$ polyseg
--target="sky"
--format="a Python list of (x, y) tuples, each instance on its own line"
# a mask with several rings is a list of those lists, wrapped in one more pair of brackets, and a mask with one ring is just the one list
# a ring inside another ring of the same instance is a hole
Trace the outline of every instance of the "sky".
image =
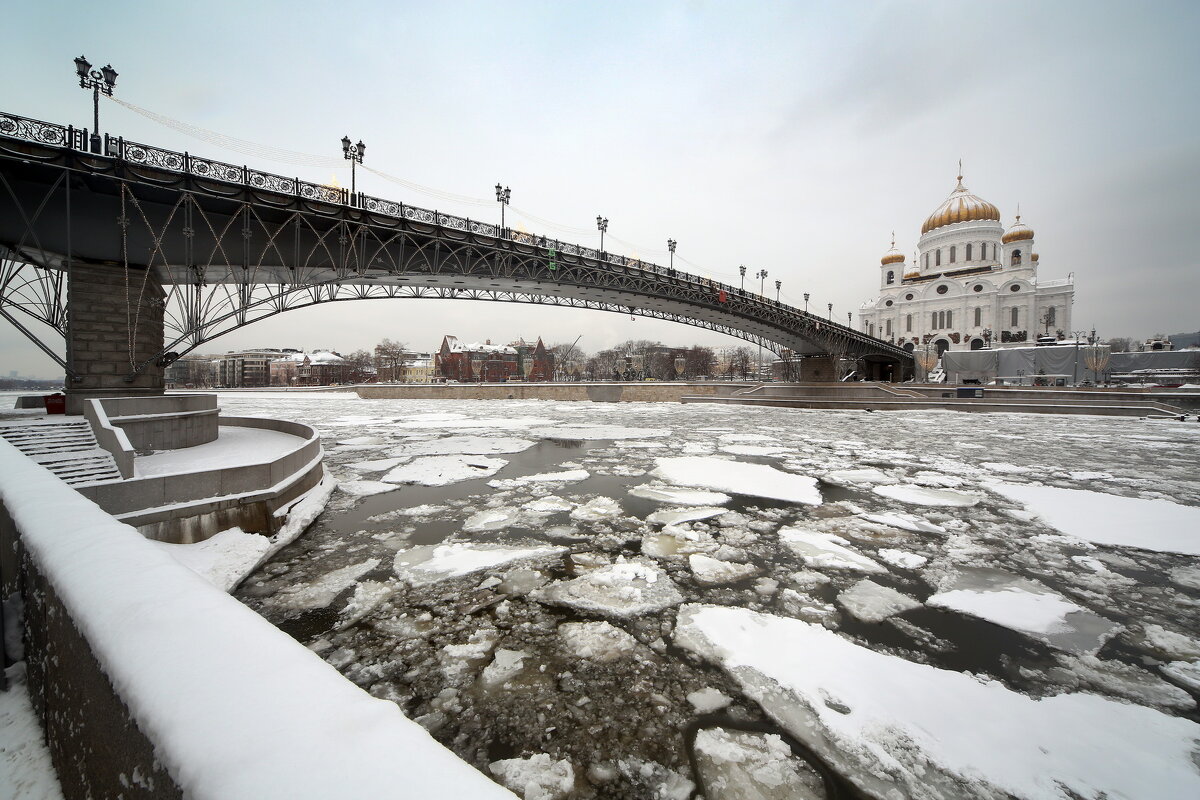
[[(1022, 220), (1036, 230), (1042, 279), (1076, 278), (1074, 323), (1106, 337), (1194, 331), (1200, 326), (1200, 250), (1191, 238), (1200, 223), (1200, 102), (1200, 2), (1030, 2), (370, 2), (110, 2), (102, 6), (46, 0), (6, 8), (7, 45), (0, 52), (6, 80), (0, 111), (91, 128), (91, 99), (74, 78), (75, 55), (118, 69), (117, 97), (160, 115), (244, 141), (337, 158), (344, 133), (367, 144), (365, 165), (411, 185), (359, 171), (357, 188), (372, 195), (498, 222), (493, 185), (512, 187), (508, 224), (545, 232), (522, 212), (579, 232), (552, 234), (594, 248), (598, 213), (610, 219), (604, 249), (665, 264), (667, 238), (676, 239), (678, 267), (737, 285), (739, 264), (782, 282), (781, 299), (846, 316), (878, 293), (880, 260), (894, 233), (901, 252), (913, 253), (923, 220), (952, 192), (960, 158), (966, 187), (999, 207), (1007, 227), (1020, 204)], [(465, 340), (578, 342), (589, 354), (632, 338), (729, 348), (741, 341), (689, 326), (602, 312), (458, 301), (405, 299), (331, 304), (282, 314), (208, 342), (201, 353), (252, 347), (369, 349), (385, 337), (432, 351), (447, 333)], [(349, 184), (349, 169), (299, 166), (213, 145), (105, 100), (100, 129), (115, 135), (325, 183)], [(0, 318), (0, 375), (61, 376), (51, 361)]]

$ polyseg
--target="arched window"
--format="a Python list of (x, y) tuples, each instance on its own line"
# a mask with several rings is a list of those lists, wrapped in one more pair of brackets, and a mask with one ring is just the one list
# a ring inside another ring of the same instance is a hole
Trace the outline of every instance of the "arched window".
[(1021, 250), (1013, 250), (1011, 257), (1011, 266), (1016, 266), (1021, 264)]
[(1048, 325), (1056, 325), (1056, 308), (1052, 306), (1047, 309), (1046, 314), (1046, 320)]
[(940, 248), (935, 251), (935, 266), (941, 266), (941, 252)]
[(1016, 306), (1011, 309), (1011, 318), (1010, 327), (1016, 328), (1019, 323), (1019, 310)]
[(869, 326), (869, 335), (872, 337), (876, 336), (875, 335), (875, 325), (876, 324), (872, 323)]
[(890, 285), (894, 284), (894, 271), (888, 271), (886, 275), (886, 285)]
[(949, 253), (949, 263), (956, 263), (956, 246), (951, 246)]
[(931, 329), (935, 330), (938, 329), (938, 312), (932, 312), (931, 319)]
[(953, 311), (947, 311), (946, 313), (945, 328), (953, 328)]
[(912, 332), (913, 314), (906, 314), (906, 332)]
[(972, 251), (973, 245), (969, 243), (966, 245), (965, 260), (969, 262), (972, 260)]
[(923, 264), (925, 269), (928, 269), (929, 263), (929, 254), (925, 253), (923, 256)]
[(979, 328), (982, 324), (982, 307), (976, 307), (974, 310), (974, 326)]
[(892, 319), (888, 318), (885, 323), (885, 335), (891, 338), (892, 334)]

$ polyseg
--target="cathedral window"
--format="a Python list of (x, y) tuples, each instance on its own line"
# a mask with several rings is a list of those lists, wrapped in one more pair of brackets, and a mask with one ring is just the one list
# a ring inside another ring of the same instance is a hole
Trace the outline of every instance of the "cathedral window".
[(938, 312), (932, 312), (931, 317), (931, 329), (936, 330), (938, 329)]
[(969, 243), (966, 246), (965, 256), (965, 260), (969, 262), (972, 260), (972, 251), (973, 245)]
[(953, 328), (953, 311), (948, 311), (944, 313), (946, 313), (945, 328)]
[(944, 284), (938, 286), (936, 290), (937, 294), (946, 294), (948, 291), (948, 286)]
[(1021, 250), (1013, 250), (1011, 257), (1011, 266), (1017, 266), (1021, 264)]
[(974, 310), (974, 326), (979, 328), (982, 324), (982, 307), (976, 307)]
[(941, 252), (940, 248), (935, 251), (935, 266), (941, 266)]
[(929, 254), (926, 252), (923, 256), (923, 265), (925, 269), (928, 269), (929, 263)]
[(912, 332), (912, 327), (913, 315), (909, 313), (906, 317), (906, 332)]
[(891, 337), (892, 335), (892, 319), (887, 319), (885, 324), (886, 336)]
[(1048, 325), (1056, 325), (1056, 308), (1052, 306), (1047, 309), (1046, 314), (1046, 321)]
[(1010, 326), (1014, 328), (1018, 327), (1019, 321), (1019, 310), (1016, 306), (1011, 309), (1011, 319)]
[(894, 271), (888, 271), (886, 275), (886, 285), (890, 285), (894, 284)]
[(951, 246), (949, 252), (949, 263), (956, 263), (956, 246)]

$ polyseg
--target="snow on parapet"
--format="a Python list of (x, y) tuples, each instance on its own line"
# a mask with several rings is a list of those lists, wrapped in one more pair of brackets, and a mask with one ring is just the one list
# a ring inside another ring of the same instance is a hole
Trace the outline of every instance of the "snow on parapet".
[(155, 746), (155, 754), (187, 797), (199, 800), (259, 800), (270, 797), (322, 800), (346, 795), (348, 776), (352, 776), (354, 796), (394, 796), (398, 786), (421, 798), (514, 798), (439, 744), (391, 702), (372, 698), (299, 643), (153, 545), (129, 526), (120, 523), (4, 442), (0, 442), (0, 495), (32, 558), (69, 613), (137, 724)]

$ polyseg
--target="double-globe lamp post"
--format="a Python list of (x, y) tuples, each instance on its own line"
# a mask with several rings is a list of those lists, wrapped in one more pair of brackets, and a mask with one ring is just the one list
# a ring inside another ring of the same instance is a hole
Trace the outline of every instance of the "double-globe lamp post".
[(781, 280), (775, 280), (775, 286), (777, 295), (776, 298), (776, 303), (779, 304), (780, 296), (781, 284)]
[(341, 141), (344, 158), (351, 162), (352, 172), (352, 179), (351, 196), (353, 205), (356, 194), (356, 174), (355, 170), (356, 164), (362, 163), (365, 152), (365, 145), (361, 140), (356, 144), (352, 144), (349, 136), (343, 136)]
[(672, 272), (674, 268), (673, 264), (677, 241), (670, 238), (667, 241), (668, 248), (670, 256), (670, 263), (669, 265)]
[(510, 203), (511, 195), (511, 189), (508, 187), (503, 187), (498, 182), (495, 187), (496, 197), (497, 201), (500, 205), (501, 215), (501, 237), (505, 228), (505, 207)]
[(747, 269), (743, 264), (739, 268), (740, 280), (740, 290), (744, 292), (744, 279), (746, 275)]
[(604, 254), (604, 235), (607, 229), (609, 220), (599, 215), (596, 217), (597, 228), (600, 233), (600, 253)]
[(755, 277), (760, 279), (760, 296), (764, 296), (765, 292), (765, 280), (768, 276), (768, 271), (764, 269), (756, 273)]
[(90, 137), (91, 151), (100, 154), (99, 115), (99, 98), (101, 91), (107, 96), (112, 96), (118, 74), (109, 63), (99, 70), (91, 70), (92, 64), (82, 55), (74, 59), (81, 88), (94, 90), (94, 127)]
[(804, 310), (806, 315), (808, 312), (808, 306), (810, 298), (810, 293), (806, 292), (802, 294), (805, 305)]

